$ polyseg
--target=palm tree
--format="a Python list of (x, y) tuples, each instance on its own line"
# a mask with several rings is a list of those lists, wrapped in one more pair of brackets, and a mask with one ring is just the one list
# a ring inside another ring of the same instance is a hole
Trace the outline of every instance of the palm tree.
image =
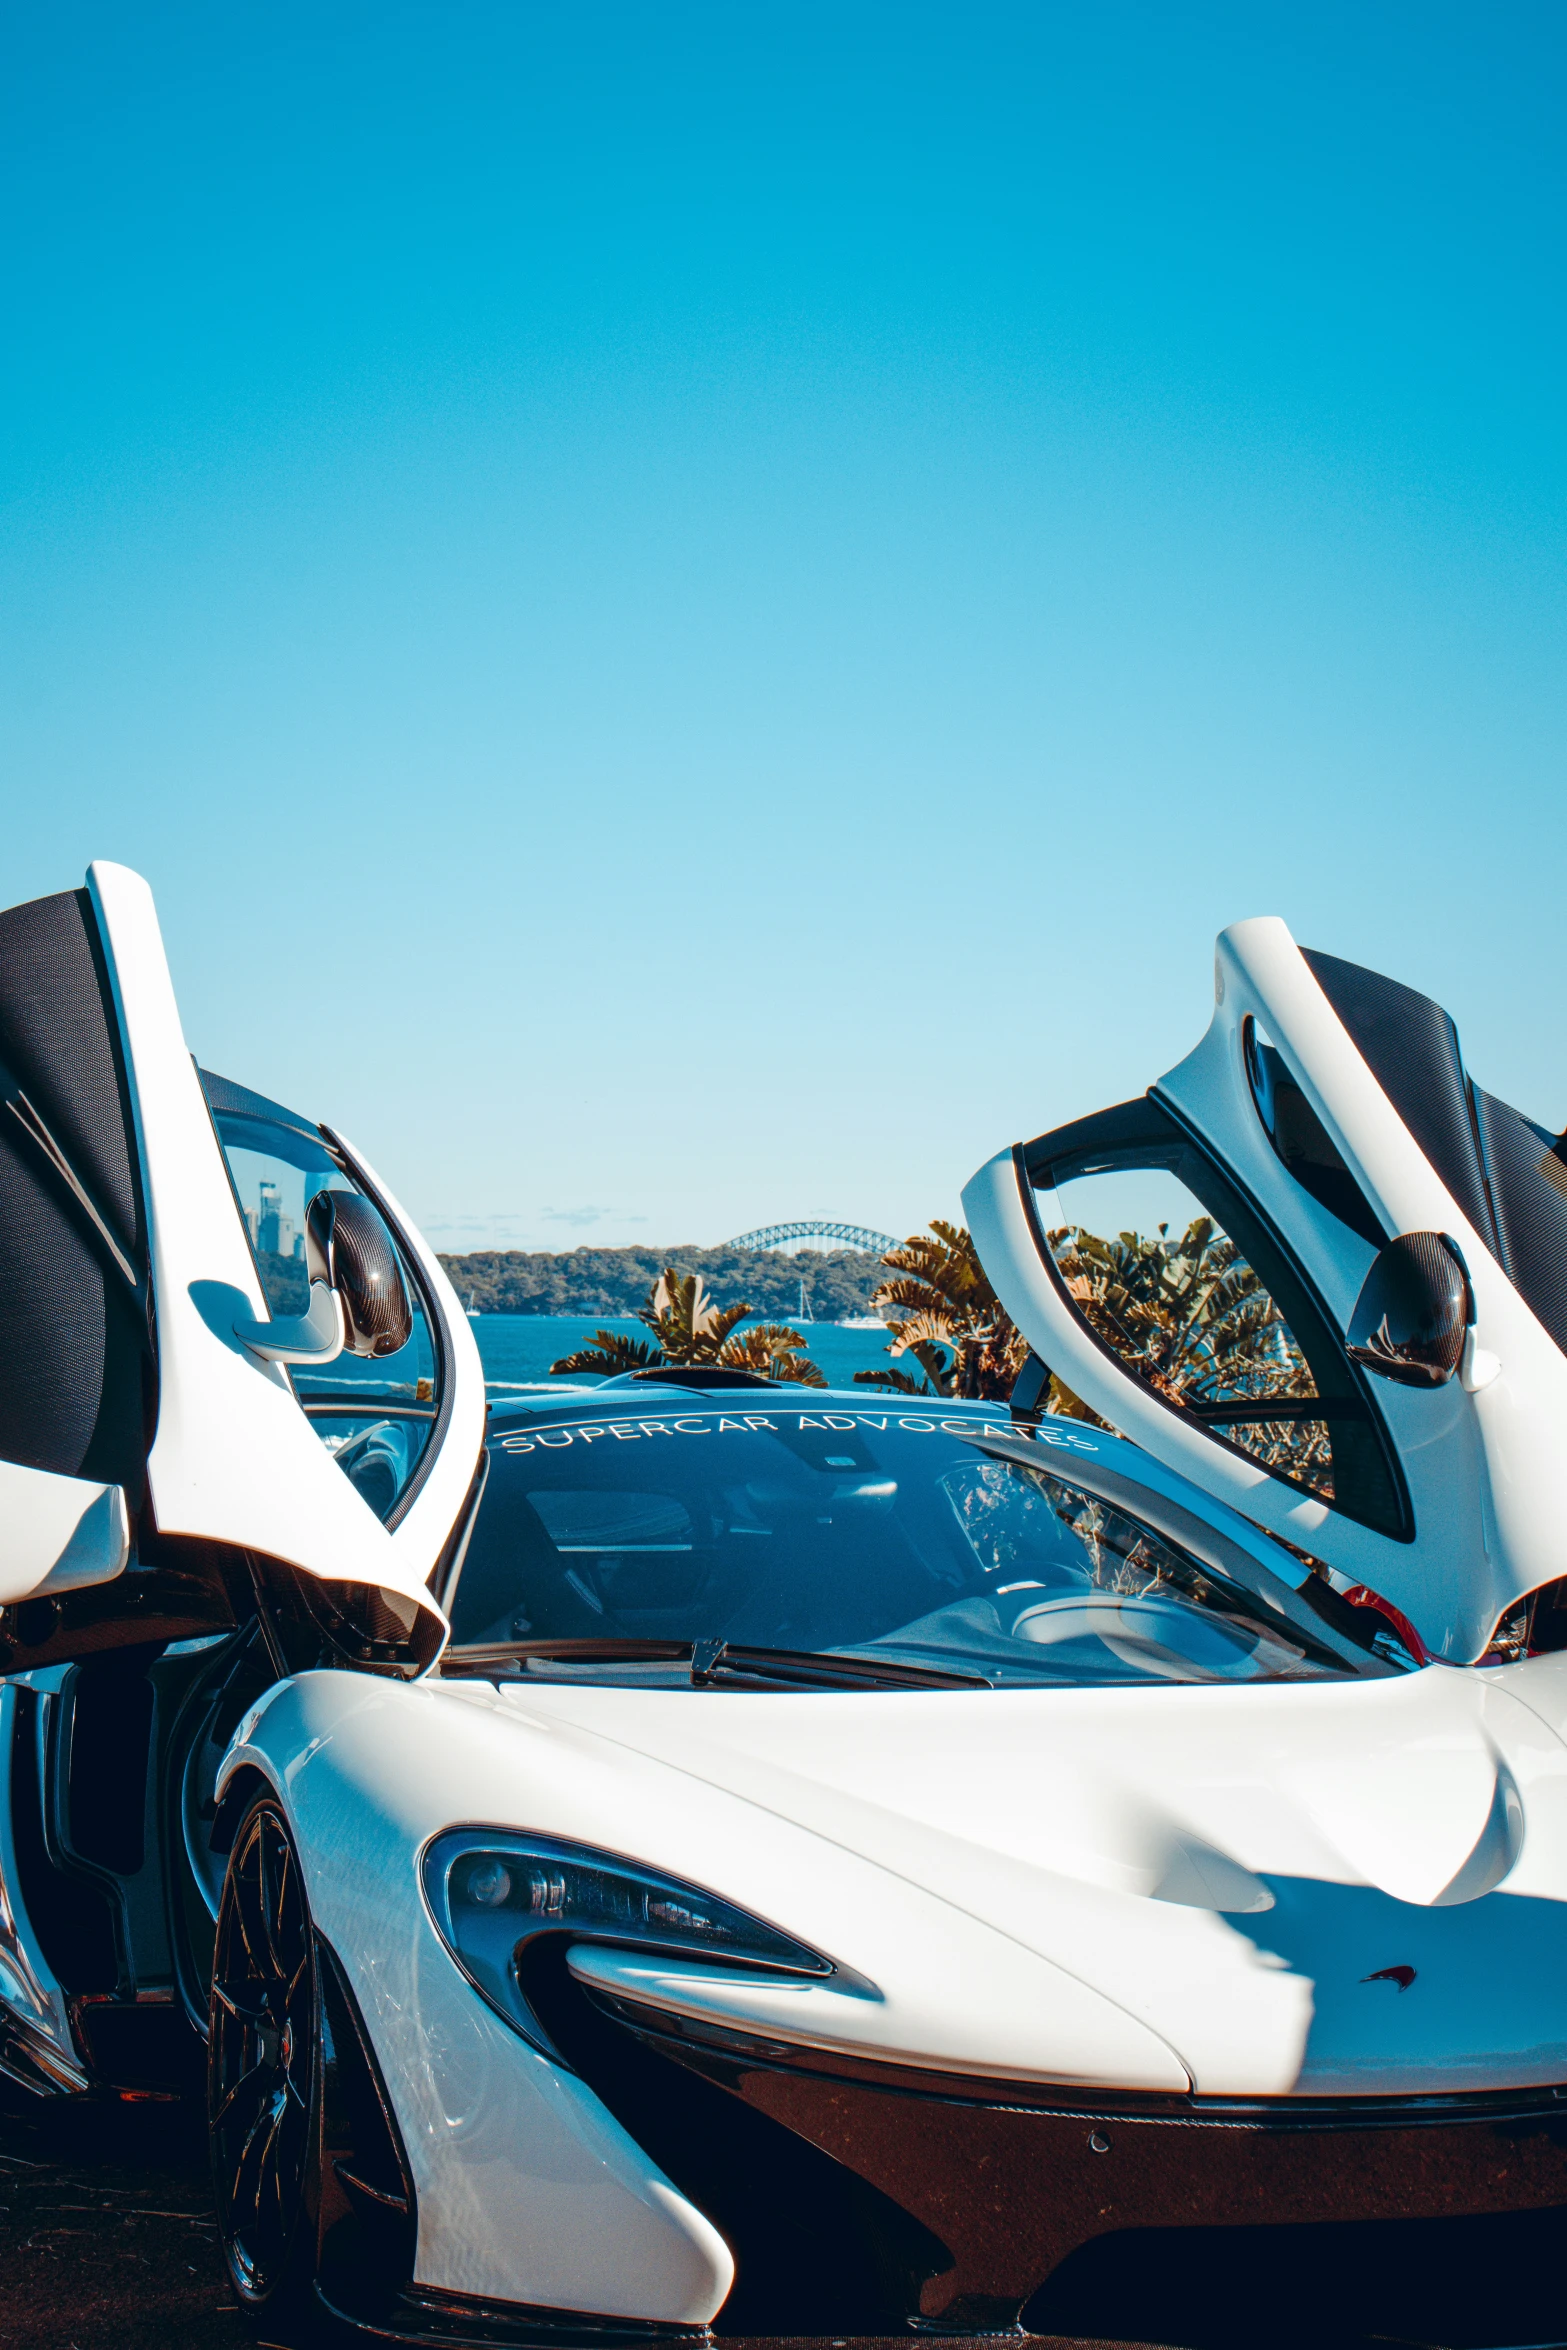
[[(1173, 1241), (1165, 1224), (1153, 1236), (1127, 1231), (1108, 1241), (1077, 1225), (1049, 1232), (1048, 1245), (1068, 1291), (1086, 1320), (1129, 1370), (1175, 1404), (1313, 1395), (1312, 1377), (1271, 1297), (1230, 1239), (1204, 1216)], [(857, 1372), (856, 1381), (917, 1395), (1008, 1399), (1031, 1350), (995, 1295), (966, 1228), (933, 1219), (929, 1233), (913, 1236), (883, 1260), (895, 1276), (880, 1286), (873, 1303), (902, 1309), (891, 1323), (891, 1355), (911, 1354), (925, 1375), (922, 1381), (892, 1369)], [(1330, 1444), (1325, 1421), (1231, 1423), (1225, 1434), (1256, 1457), (1323, 1491), (1331, 1491)], [(1106, 1425), (1052, 1372), (1044, 1409)]]
[[(882, 1259), (895, 1277), (879, 1286), (872, 1304), (898, 1308), (902, 1318), (889, 1321), (891, 1356), (911, 1355), (925, 1376), (920, 1380), (890, 1368), (855, 1373), (857, 1382), (919, 1396), (950, 1396), (1006, 1400), (1030, 1356), (1030, 1347), (997, 1299), (967, 1229), (935, 1218), (927, 1233), (914, 1235)], [(1052, 1374), (1047, 1408), (1067, 1416), (1089, 1419), (1096, 1417)]]
[[(1316, 1395), (1312, 1375), (1274, 1301), (1231, 1239), (1207, 1217), (1198, 1217), (1176, 1241), (1163, 1224), (1153, 1236), (1127, 1230), (1109, 1241), (1073, 1225), (1049, 1233), (1050, 1252), (1079, 1311), (1127, 1368), (1172, 1403), (1188, 1405)], [(1331, 1491), (1330, 1442), (1326, 1421), (1233, 1422), (1224, 1433), (1255, 1456), (1322, 1490)]]
[(594, 1333), (594, 1344), (551, 1364), (551, 1374), (598, 1373), (610, 1376), (637, 1370), (701, 1366), (753, 1372), (770, 1379), (817, 1387), (827, 1385), (824, 1375), (805, 1353), (801, 1333), (780, 1324), (764, 1324), (740, 1333), (736, 1328), (753, 1310), (745, 1301), (720, 1309), (713, 1304), (700, 1273), (682, 1277), (667, 1267), (650, 1291), (647, 1304), (637, 1315), (653, 1334), (655, 1345), (601, 1328)]

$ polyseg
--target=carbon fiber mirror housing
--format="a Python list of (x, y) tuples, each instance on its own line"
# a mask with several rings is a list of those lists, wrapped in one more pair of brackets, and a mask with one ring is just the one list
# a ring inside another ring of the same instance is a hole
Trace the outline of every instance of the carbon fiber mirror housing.
[(1363, 1284), (1347, 1333), (1347, 1350), (1352, 1359), (1379, 1376), (1410, 1386), (1431, 1387), (1446, 1384), (1460, 1368), (1466, 1332), (1475, 1316), (1467, 1269), (1455, 1243), (1440, 1233), (1416, 1232), (1400, 1235), (1380, 1250)]
[(413, 1326), (412, 1308), (396, 1246), (384, 1222), (367, 1200), (355, 1193), (321, 1190), (310, 1201), (305, 1220), (305, 1252), (310, 1281), (324, 1281), (337, 1295), (343, 1313), (345, 1351), (368, 1359), (394, 1354), (409, 1342)]

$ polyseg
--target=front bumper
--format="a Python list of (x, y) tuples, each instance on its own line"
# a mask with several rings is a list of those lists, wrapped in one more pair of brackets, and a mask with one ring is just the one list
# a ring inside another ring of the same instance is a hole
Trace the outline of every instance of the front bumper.
[[(599, 1993), (598, 2013), (660, 2069), (673, 2107), (680, 2074), (715, 2085), (794, 2140), (806, 2142), (913, 2224), (925, 2256), (905, 2265), (906, 2306), (882, 2320), (918, 2332), (1122, 2332), (1170, 2342), (1223, 2338), (1223, 2316), (1243, 2272), (1272, 2276), (1273, 2309), (1248, 2321), (1279, 2340), (1316, 2300), (1359, 2315), (1349, 2334), (1494, 2344), (1567, 2338), (1567, 2286), (1539, 2294), (1521, 2270), (1545, 2264), (1556, 2279), (1567, 2244), (1567, 2089), (1425, 2099), (1225, 2102), (1198, 2098), (1079, 2098), (1068, 2091), (936, 2075), (750, 2039)], [(1147, 2288), (1150, 2261), (1169, 2280), (1185, 2276), (1199, 2314), (1164, 2306)], [(1443, 2262), (1486, 2277), (1474, 2312), (1459, 2309), (1465, 2277), (1441, 2284)], [(1129, 2303), (1116, 2278), (1129, 2267), (1143, 2273)], [(593, 2085), (613, 2098), (600, 2053)], [(1524, 2302), (1508, 2307), (1508, 2285), (1521, 2283)]]

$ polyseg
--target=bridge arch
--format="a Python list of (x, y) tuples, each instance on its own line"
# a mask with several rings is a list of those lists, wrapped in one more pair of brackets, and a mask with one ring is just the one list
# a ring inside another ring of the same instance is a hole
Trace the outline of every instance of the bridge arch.
[(833, 1241), (841, 1246), (880, 1256), (903, 1244), (893, 1236), (847, 1223), (807, 1219), (774, 1224), (752, 1230), (734, 1237), (723, 1245), (740, 1250), (770, 1250), (784, 1247), (790, 1242), (817, 1238)]

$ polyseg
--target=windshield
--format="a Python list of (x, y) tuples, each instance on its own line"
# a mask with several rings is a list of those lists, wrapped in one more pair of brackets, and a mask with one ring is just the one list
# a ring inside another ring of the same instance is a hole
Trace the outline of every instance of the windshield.
[[(987, 1432), (984, 1421), (857, 1409), (810, 1411), (771, 1405), (760, 1411), (702, 1409), (672, 1417), (525, 1425), (492, 1440), (489, 1483), (452, 1607), (453, 1647), (519, 1644), (519, 1672), (686, 1685), (691, 1676), (667, 1661), (617, 1661), (601, 1652), (617, 1641), (726, 1642), (770, 1649), (896, 1657), (957, 1665), (999, 1685), (1287, 1680), (1353, 1672), (1357, 1665), (1247, 1591), (1127, 1515), (1072, 1485), (1070, 1450), (1047, 1451), (1039, 1469), (985, 1456), (968, 1440)], [(598, 1657), (525, 1652), (531, 1643), (598, 1642)]]

